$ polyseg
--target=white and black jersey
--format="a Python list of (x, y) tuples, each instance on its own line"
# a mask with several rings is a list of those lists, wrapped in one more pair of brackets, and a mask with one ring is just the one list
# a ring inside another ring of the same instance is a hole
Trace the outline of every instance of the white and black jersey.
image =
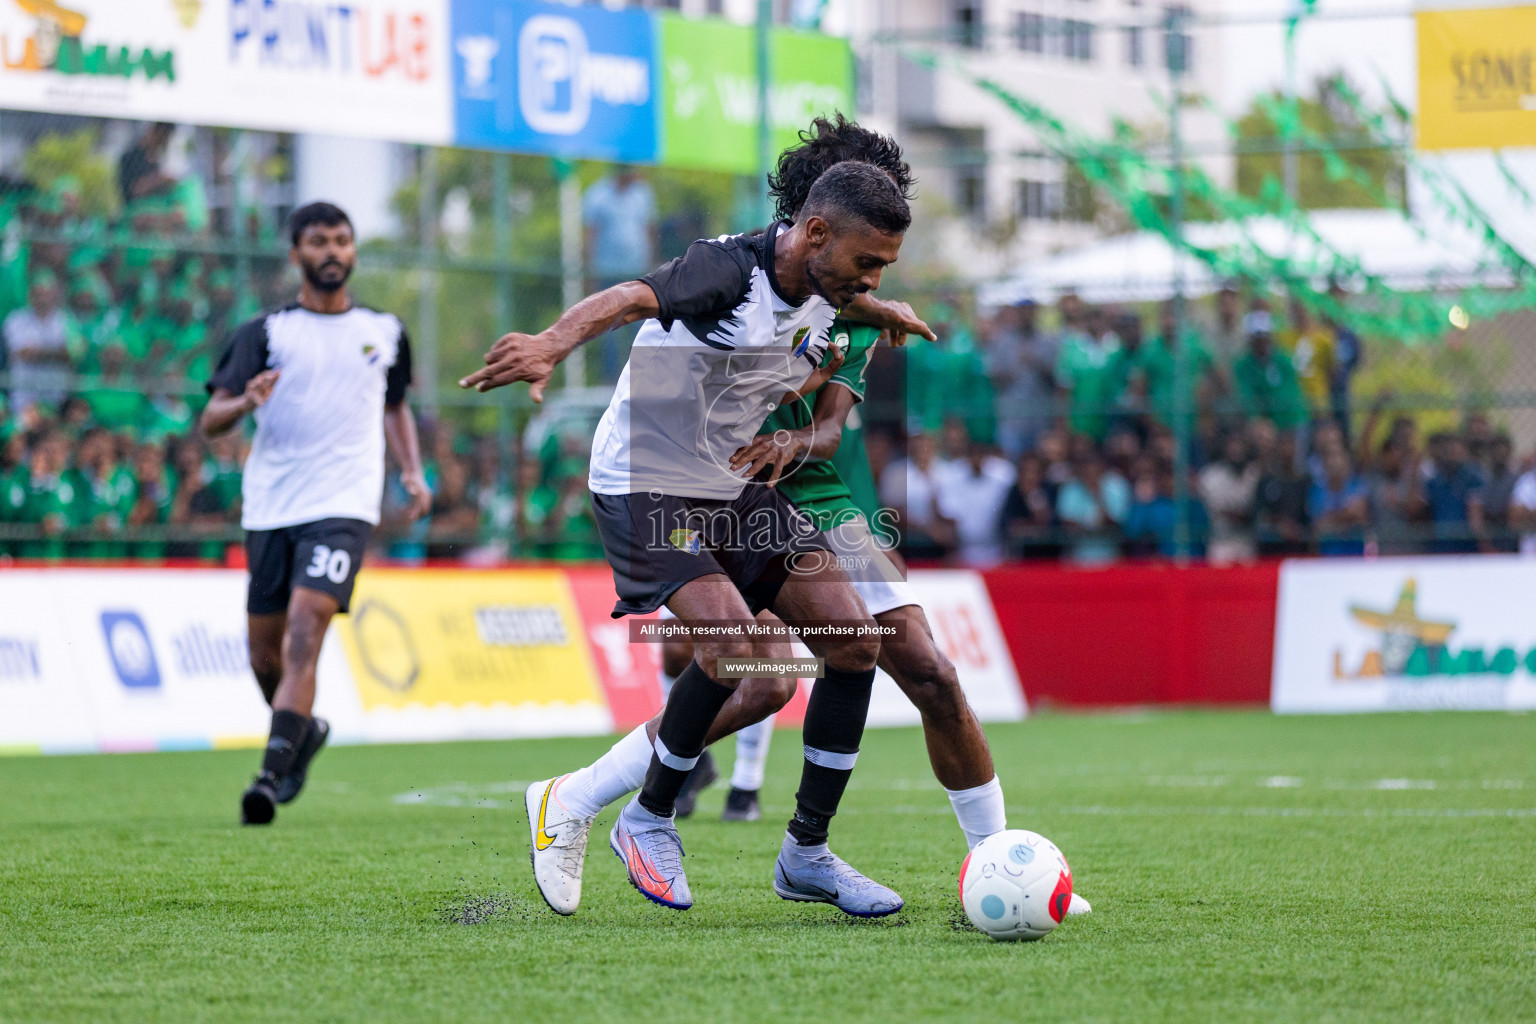
[(282, 372), (267, 403), (255, 411), (256, 433), (242, 479), (242, 527), (251, 531), (276, 529), (333, 518), (353, 519), (378, 524), (385, 472), (384, 408), (402, 402), (411, 379), (411, 356), (404, 326), (396, 316), (357, 305), (340, 314), (321, 314), (293, 305), (258, 317), (236, 329), (207, 387), (241, 395), (250, 379), (270, 367)]
[(589, 480), (593, 493), (612, 495), (657, 491), (682, 497), (733, 499), (742, 491), (743, 479), (729, 470), (730, 456), (750, 441), (786, 391), (799, 389), (825, 354), (835, 310), (820, 296), (794, 301), (784, 298), (774, 272), (773, 253), (781, 223), (758, 236), (729, 236), (693, 242), (685, 254), (641, 279), (656, 293), (661, 313), (643, 324), (593, 441)]

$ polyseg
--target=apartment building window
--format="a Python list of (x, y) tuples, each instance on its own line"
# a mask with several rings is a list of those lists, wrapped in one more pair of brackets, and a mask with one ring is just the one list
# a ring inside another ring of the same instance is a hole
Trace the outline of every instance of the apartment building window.
[(964, 214), (978, 220), (984, 219), (986, 214), (986, 202), (984, 168), (977, 166), (961, 167), (958, 172), (958, 205)]
[(1126, 14), (1127, 22), (1123, 28), (1124, 49), (1126, 65), (1139, 68), (1145, 65), (1145, 29), (1140, 20), (1144, 15), (1140, 0), (1129, 0)]
[(1020, 12), (1017, 17), (1015, 28), (1016, 45), (1022, 51), (1040, 54), (1044, 53), (1045, 20), (1042, 14), (1031, 12)]
[(1164, 54), (1165, 66), (1171, 71), (1187, 72), (1192, 69), (1193, 59), (1193, 44), (1192, 35), (1182, 29), (1189, 24), (1193, 16), (1191, 7), (1180, 5), (1164, 7)]
[(978, 49), (983, 46), (983, 31), (984, 27), (983, 12), (980, 4), (960, 2), (954, 5), (955, 38), (959, 45), (969, 48)]
[(1080, 62), (1092, 62), (1095, 27), (1093, 23), (1077, 19), (1046, 17), (1036, 12), (1020, 12), (1015, 22), (1015, 44), (1021, 51), (1063, 58)]
[(1027, 180), (1021, 180), (1016, 183), (1016, 214), (1019, 220), (1034, 221), (1046, 221), (1060, 219), (1060, 187), (1055, 183)]
[(1063, 19), (1063, 56), (1068, 59), (1080, 62), (1091, 62), (1093, 58), (1093, 43), (1094, 27), (1092, 23), (1073, 19)]

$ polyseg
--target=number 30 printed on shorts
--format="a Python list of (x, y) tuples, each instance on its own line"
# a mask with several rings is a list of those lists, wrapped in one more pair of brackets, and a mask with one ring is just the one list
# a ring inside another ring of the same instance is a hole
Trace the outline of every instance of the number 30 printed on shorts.
[(317, 544), (314, 548), (312, 561), (305, 569), (306, 575), (312, 578), (324, 577), (337, 584), (345, 583), (351, 568), (350, 553), (343, 549), (333, 549), (326, 545)]

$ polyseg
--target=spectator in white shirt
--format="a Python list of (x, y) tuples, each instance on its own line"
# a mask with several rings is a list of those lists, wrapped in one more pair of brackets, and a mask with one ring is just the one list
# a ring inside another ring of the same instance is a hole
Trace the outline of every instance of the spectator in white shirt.
[(1510, 526), (1520, 533), (1519, 550), (1523, 555), (1536, 556), (1536, 468), (1522, 474), (1516, 482), (1510, 497), (1508, 512)]
[(29, 406), (41, 402), (56, 404), (62, 401), (67, 388), (70, 367), (69, 344), (71, 325), (68, 315), (61, 309), (59, 284), (51, 271), (41, 270), (33, 277), (29, 294), (29, 304), (10, 313), (0, 327), (8, 354), (12, 387), (11, 408), (18, 415)]
[(910, 436), (907, 447), (908, 455), (887, 465), (879, 481), (881, 504), (897, 512), (906, 550), (916, 557), (942, 557), (954, 541), (955, 524), (940, 511), (936, 500), (941, 487), (936, 443), (931, 435), (919, 433)]
[[(958, 543), (958, 558), (964, 564), (973, 568), (989, 568), (1002, 562), (1005, 555), (1002, 530), (1002, 512), (1014, 480), (1013, 470), (1002, 460), (991, 457), (986, 445), (972, 440), (965, 461), (952, 465), (940, 478), (937, 506), (940, 513), (954, 522)], [(1000, 463), (1007, 473), (1000, 472), (993, 462)]]

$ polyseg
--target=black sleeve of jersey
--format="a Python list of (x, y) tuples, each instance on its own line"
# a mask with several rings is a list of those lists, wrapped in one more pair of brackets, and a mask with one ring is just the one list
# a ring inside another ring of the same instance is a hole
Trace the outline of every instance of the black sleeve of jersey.
[(206, 388), (210, 394), (217, 389), (222, 389), (233, 395), (242, 394), (248, 381), (266, 369), (269, 356), (265, 316), (244, 323), (234, 331)]
[(718, 316), (734, 309), (745, 295), (750, 278), (748, 270), (732, 251), (717, 242), (701, 240), (692, 243), (684, 254), (640, 279), (655, 291), (660, 309), (658, 318), (668, 330), (674, 320)]
[(385, 400), (386, 406), (395, 406), (404, 401), (407, 389), (412, 381), (412, 358), (407, 334), (402, 324), (395, 360), (387, 371)]

